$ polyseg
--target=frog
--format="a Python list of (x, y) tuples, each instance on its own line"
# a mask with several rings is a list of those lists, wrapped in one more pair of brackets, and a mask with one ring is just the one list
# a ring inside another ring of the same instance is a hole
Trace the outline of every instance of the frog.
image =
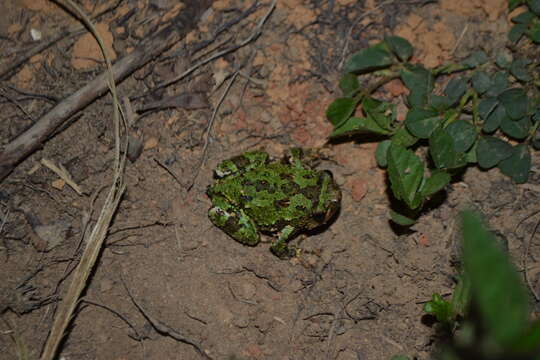
[(207, 187), (207, 194), (213, 204), (208, 213), (209, 218), (213, 224), (235, 240), (245, 245), (256, 246), (261, 240), (261, 234), (275, 235), (270, 247), (271, 252), (281, 259), (290, 259), (298, 253), (298, 249), (287, 244), (296, 236), (329, 223), (335, 216), (340, 208), (341, 198), (341, 191), (330, 170), (317, 170), (315, 158), (302, 148), (292, 148), (280, 159), (272, 159), (266, 151), (262, 150), (249, 151), (221, 162), (214, 170), (215, 182)]

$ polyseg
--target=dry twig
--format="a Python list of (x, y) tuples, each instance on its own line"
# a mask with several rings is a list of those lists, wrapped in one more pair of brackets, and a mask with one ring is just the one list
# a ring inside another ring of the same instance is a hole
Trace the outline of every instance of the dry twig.
[[(104, 72), (86, 85), (59, 103), (32, 126), (4, 147), (0, 155), (0, 181), (10, 174), (17, 164), (42, 146), (47, 139), (73, 115), (84, 108), (108, 90), (108, 74)], [(167, 50), (189, 31), (189, 27), (182, 29), (180, 34), (177, 30), (178, 23), (193, 24), (194, 20), (199, 17), (201, 8), (193, 6), (180, 13), (174, 24), (169, 25), (154, 35), (142, 41), (134, 51), (116, 62), (112, 69), (115, 81), (119, 82), (136, 70)]]

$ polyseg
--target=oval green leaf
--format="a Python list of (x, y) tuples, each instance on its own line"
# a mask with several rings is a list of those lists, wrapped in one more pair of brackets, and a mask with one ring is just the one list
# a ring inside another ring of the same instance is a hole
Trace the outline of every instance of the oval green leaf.
[(536, 43), (540, 43), (540, 23), (535, 23), (537, 24), (532, 25), (527, 34), (532, 41)]
[(456, 77), (451, 79), (448, 83), (444, 91), (444, 92), (451, 100), (452, 104), (456, 104), (465, 93), (467, 89), (467, 81), (460, 77)]
[(483, 328), (489, 338), (502, 348), (506, 348), (512, 345), (522, 336), (528, 321), (529, 314), (527, 294), (520, 276), (511, 262), (508, 256), (502, 249), (494, 235), (488, 231), (479, 216), (471, 212), (465, 212), (462, 216), (463, 246), (463, 260), (465, 276), (470, 280), (472, 295), (479, 313)]
[(400, 72), (401, 79), (405, 85), (410, 91), (410, 93), (407, 98), (408, 103), (412, 107), (422, 108), (428, 104), (429, 97), (433, 89), (434, 83), (434, 79), (432, 73), (421, 65), (406, 65)]
[(417, 196), (417, 191), (423, 179), (424, 166), (420, 158), (416, 155), (412, 151), (398, 145), (392, 144), (388, 150), (387, 158), (388, 162), (388, 172), (392, 190), (394, 195), (399, 200), (403, 200), (411, 209), (419, 205), (415, 199)]
[(499, 101), (503, 104), (505, 108), (507, 113), (511, 118), (515, 120), (523, 118), (527, 114), (528, 108), (528, 98), (526, 93), (524, 89), (520, 88), (512, 88), (504, 91), (498, 96)]
[(470, 122), (463, 120), (457, 120), (446, 127), (446, 131), (451, 137), (454, 143), (454, 150), (457, 152), (466, 152), (475, 142), (477, 137), (477, 133), (475, 127)]
[(392, 221), (399, 225), (408, 227), (416, 223), (416, 219), (409, 217), (399, 213), (392, 210), (390, 210), (390, 214), (391, 218)]
[(391, 141), (389, 140), (384, 140), (378, 144), (375, 155), (378, 165), (382, 168), (386, 168), (388, 163), (387, 160), (387, 155), (388, 149), (391, 145)]
[(384, 40), (388, 45), (391, 51), (402, 61), (406, 61), (412, 56), (413, 52), (413, 48), (411, 44), (405, 39), (401, 37), (397, 36), (386, 36)]
[(352, 98), (338, 98), (331, 103), (327, 109), (326, 114), (328, 120), (336, 127), (340, 126), (352, 115), (355, 110), (357, 105), (357, 101)]
[(445, 168), (448, 169), (461, 167), (466, 165), (467, 163), (464, 153), (456, 151), (453, 139), (446, 129), (438, 128), (432, 134), (429, 139), (429, 149), (431, 157), (437, 168), (441, 169)]
[(527, 66), (532, 62), (528, 59), (524, 58), (518, 58), (511, 63), (510, 69), (509, 69), (511, 74), (519, 80), (524, 81), (530, 81), (532, 78), (528, 71)]
[(527, 0), (527, 4), (529, 8), (535, 15), (540, 16), (540, 0)]
[(513, 154), (513, 149), (511, 145), (504, 141), (500, 139), (490, 136), (484, 136), (479, 139), (477, 145), (477, 157), (478, 163), (481, 168), (488, 169), (493, 167), (509, 157)]
[(374, 133), (382, 135), (386, 135), (389, 134), (389, 131), (381, 128), (371, 117), (364, 118), (356, 117), (351, 117), (342, 125), (334, 129), (330, 136), (332, 138), (345, 136), (349, 136), (359, 134)]
[(434, 130), (441, 124), (442, 120), (437, 111), (414, 108), (408, 112), (405, 122), (407, 128), (411, 134), (419, 138), (425, 139), (429, 137)]
[(395, 145), (400, 145), (407, 148), (415, 144), (419, 139), (411, 134), (407, 129), (406, 127), (402, 126), (392, 137), (391, 139), (392, 143), (397, 144)]
[(527, 182), (529, 175), (531, 167), (531, 155), (527, 144), (517, 144), (513, 149), (513, 154), (508, 158), (500, 162), (498, 166), (502, 173), (510, 177), (516, 183), (521, 184)]
[(523, 35), (527, 29), (527, 25), (523, 24), (517, 24), (513, 26), (512, 26), (509, 32), (508, 33), (508, 37), (509, 41), (516, 44)]
[(490, 96), (497, 96), (509, 87), (508, 79), (508, 75), (509, 74), (504, 71), (500, 71), (495, 74), (492, 79), (492, 87), (486, 93)]
[(359, 89), (360, 86), (359, 83), (357, 75), (350, 73), (345, 73), (341, 78), (339, 84), (339, 86), (345, 96), (350, 96)]
[(384, 44), (378, 44), (353, 54), (345, 64), (344, 69), (345, 72), (358, 74), (384, 68), (392, 65), (394, 61), (391, 53), (385, 49)]
[(491, 79), (487, 73), (483, 71), (477, 71), (473, 74), (472, 79), (473, 88), (480, 94), (482, 94), (486, 92), (492, 85)]
[(525, 139), (528, 135), (531, 127), (531, 123), (528, 117), (525, 117), (521, 119), (516, 121), (507, 117), (502, 120), (500, 127), (504, 134), (508, 135), (508, 136), (513, 138), (519, 140)]
[(451, 182), (451, 176), (447, 172), (443, 170), (436, 170), (432, 172), (430, 177), (426, 179), (424, 185), (421, 190), (421, 193), (424, 198), (426, 198), (436, 193), (442, 189)]
[(484, 122), (483, 127), (483, 131), (487, 133), (491, 133), (498, 129), (505, 118), (511, 121), (506, 112), (506, 110), (503, 105), (499, 103), (496, 107), (494, 111), (492, 111)]
[(496, 107), (498, 103), (498, 99), (495, 97), (487, 97), (483, 99), (479, 102), (478, 109), (478, 113), (481, 119), (486, 120), (487, 118), (492, 112)]

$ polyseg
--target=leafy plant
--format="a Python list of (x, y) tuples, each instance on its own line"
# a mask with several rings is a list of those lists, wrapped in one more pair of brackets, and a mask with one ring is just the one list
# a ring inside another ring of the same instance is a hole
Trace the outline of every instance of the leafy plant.
[(465, 211), (462, 215), (463, 237), (463, 252), (462, 257), (463, 273), (450, 301), (443, 300), (440, 295), (434, 294), (433, 299), (424, 305), (424, 310), (435, 317), (453, 337), (452, 343), (444, 352), (444, 359), (454, 359), (469, 358), (474, 355), (474, 359), (540, 359), (540, 319), (530, 323), (527, 293), (519, 275), (495, 236), (487, 230), (478, 215)]
[(463, 212), (462, 217), (463, 240), (462, 245), (463, 251), (462, 255), (463, 273), (460, 277), (451, 299), (445, 301), (440, 294), (433, 294), (432, 300), (425, 304), (424, 311), (434, 316), (441, 326), (444, 333), (451, 341), (439, 352), (436, 358), (447, 360), (474, 359), (483, 360), (523, 359), (540, 360), (540, 320), (530, 321), (527, 293), (519, 275), (495, 236), (486, 229), (479, 216), (471, 212)]
[(524, 34), (532, 41), (536, 43), (540, 43), (540, 0), (509, 0), (509, 9), (512, 10), (521, 5), (527, 5), (529, 11), (524, 12), (511, 19), (515, 24), (511, 29), (508, 35), (509, 40), (515, 44)]
[[(413, 46), (406, 40), (397, 36), (387, 36), (380, 43), (351, 55), (344, 67), (345, 72), (339, 84), (343, 95), (329, 105), (326, 114), (333, 126), (332, 139), (341, 139), (362, 134), (374, 135), (379, 142), (376, 153), (378, 165), (387, 169), (393, 195), (399, 203), (391, 212), (391, 219), (400, 225), (409, 226), (414, 223), (431, 197), (449, 184), (453, 176), (462, 172), (468, 165), (475, 164), (486, 170), (496, 167), (516, 183), (527, 182), (531, 163), (531, 148), (540, 149), (540, 137), (537, 132), (540, 121), (540, 75), (535, 71), (538, 64), (519, 57), (513, 59), (498, 55), (494, 64), (488, 63), (487, 55), (479, 50), (460, 62), (429, 69), (420, 64), (412, 64)], [(525, 3), (530, 11), (513, 19), (516, 24), (511, 32), (520, 24), (521, 34), (509, 36), (516, 42), (525, 33), (532, 41), (540, 42), (540, 0), (509, 0), (509, 9)], [(406, 100), (408, 111), (403, 122), (397, 120), (396, 106), (389, 102), (374, 98), (373, 94), (384, 84), (398, 78), (409, 91)], [(374, 78), (361, 87), (359, 79)]]

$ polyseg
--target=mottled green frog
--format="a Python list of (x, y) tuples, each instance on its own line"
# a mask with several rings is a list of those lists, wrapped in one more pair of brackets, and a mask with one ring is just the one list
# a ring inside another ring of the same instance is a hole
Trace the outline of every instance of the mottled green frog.
[(296, 251), (286, 244), (299, 233), (313, 229), (329, 221), (340, 208), (341, 192), (330, 171), (316, 170), (306, 159), (305, 152), (299, 148), (294, 148), (280, 160), (271, 160), (269, 154), (263, 151), (251, 151), (221, 162), (214, 171), (216, 180), (206, 191), (213, 205), (209, 212), (209, 218), (214, 224), (240, 243), (251, 246), (257, 245), (260, 241), (260, 232), (271, 233), (278, 233), (278, 239), (273, 241), (270, 249), (278, 257), (284, 259), (294, 256)]

